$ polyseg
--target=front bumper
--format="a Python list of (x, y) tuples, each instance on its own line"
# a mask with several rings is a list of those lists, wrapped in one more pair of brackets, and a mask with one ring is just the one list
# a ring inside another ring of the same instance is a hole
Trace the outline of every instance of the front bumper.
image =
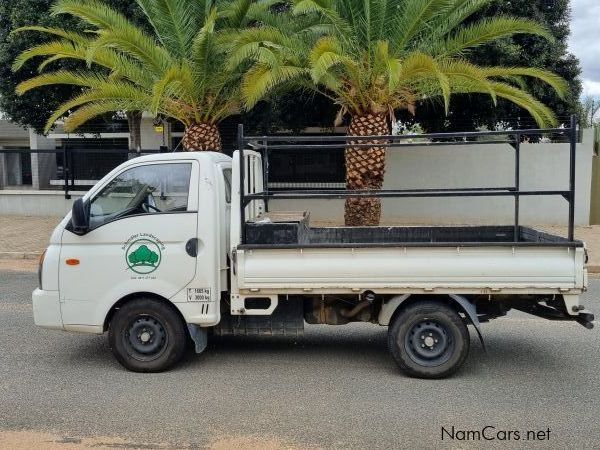
[(34, 323), (38, 326), (45, 328), (64, 330), (62, 318), (58, 291), (43, 291), (38, 288), (33, 291), (32, 296)]

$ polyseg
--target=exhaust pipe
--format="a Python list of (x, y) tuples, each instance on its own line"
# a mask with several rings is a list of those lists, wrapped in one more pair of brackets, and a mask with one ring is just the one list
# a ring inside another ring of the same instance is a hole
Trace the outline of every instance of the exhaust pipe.
[(375, 299), (376, 298), (375, 294), (371, 291), (366, 291), (362, 296), (366, 299), (359, 303), (353, 308), (349, 310), (341, 310), (340, 313), (343, 317), (348, 318), (353, 318), (359, 313), (367, 307), (370, 306)]

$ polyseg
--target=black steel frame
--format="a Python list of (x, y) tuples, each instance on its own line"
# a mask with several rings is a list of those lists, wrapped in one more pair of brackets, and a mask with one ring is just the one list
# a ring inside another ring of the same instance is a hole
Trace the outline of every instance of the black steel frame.
[[(514, 197), (514, 230), (513, 241), (506, 243), (512, 245), (532, 245), (519, 239), (519, 228), (520, 196), (561, 196), (568, 201), (568, 238), (561, 245), (580, 246), (580, 242), (574, 240), (576, 147), (578, 134), (576, 116), (571, 116), (569, 128), (530, 129), (499, 131), (438, 133), (419, 135), (352, 136), (245, 136), (242, 124), (238, 125), (237, 145), (239, 150), (241, 245), (246, 244), (245, 218), (245, 208), (252, 200), (264, 200), (266, 211), (270, 199), (344, 199), (350, 197), (402, 198), (407, 197)], [(269, 152), (281, 149), (313, 149), (368, 148), (374, 146), (373, 141), (377, 141), (378, 147), (391, 147), (409, 139), (427, 139), (433, 142), (412, 144), (410, 145), (429, 146), (454, 144), (467, 145), (483, 145), (495, 143), (510, 143), (515, 150), (515, 158), (514, 185), (502, 187), (481, 187), (446, 189), (364, 190), (318, 190), (287, 190), (269, 191), (268, 185), (269, 175)], [(560, 135), (567, 137), (570, 143), (569, 174), (569, 190), (520, 190), (520, 144), (524, 136), (538, 136), (547, 134)], [(244, 150), (251, 144), (252, 150), (261, 151), (263, 158), (264, 191), (259, 193), (245, 194), (245, 165)], [(486, 141), (477, 141), (469, 140), (480, 137), (505, 137)], [(487, 243), (470, 243), (485, 245)], [(312, 245), (305, 244), (304, 248)], [(360, 141), (369, 141), (364, 144)]]

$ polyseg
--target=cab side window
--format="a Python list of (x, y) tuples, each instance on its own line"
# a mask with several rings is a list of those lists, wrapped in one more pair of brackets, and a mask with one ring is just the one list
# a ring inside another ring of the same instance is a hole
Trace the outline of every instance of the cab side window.
[(231, 203), (232, 185), (232, 169), (228, 168), (226, 168), (222, 170), (225, 188), (225, 199), (227, 204)]
[(140, 166), (129, 169), (118, 175), (103, 188), (91, 201), (90, 214), (90, 224), (92, 228), (99, 226), (107, 222), (120, 218), (138, 214), (151, 214), (168, 212), (187, 211), (192, 163), (182, 163), (166, 164), (162, 163)]

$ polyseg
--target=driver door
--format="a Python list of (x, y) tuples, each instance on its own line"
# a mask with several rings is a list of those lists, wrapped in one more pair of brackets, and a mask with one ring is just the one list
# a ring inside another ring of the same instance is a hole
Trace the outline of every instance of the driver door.
[(186, 251), (186, 243), (197, 236), (198, 186), (198, 161), (150, 162), (127, 168), (113, 178), (90, 199), (90, 231), (81, 237), (66, 229), (63, 233), (59, 274), (59, 285), (63, 324), (68, 325), (98, 325), (102, 323), (108, 308), (117, 300), (131, 293), (142, 292), (155, 293), (169, 299), (186, 286), (195, 277), (196, 259)]

